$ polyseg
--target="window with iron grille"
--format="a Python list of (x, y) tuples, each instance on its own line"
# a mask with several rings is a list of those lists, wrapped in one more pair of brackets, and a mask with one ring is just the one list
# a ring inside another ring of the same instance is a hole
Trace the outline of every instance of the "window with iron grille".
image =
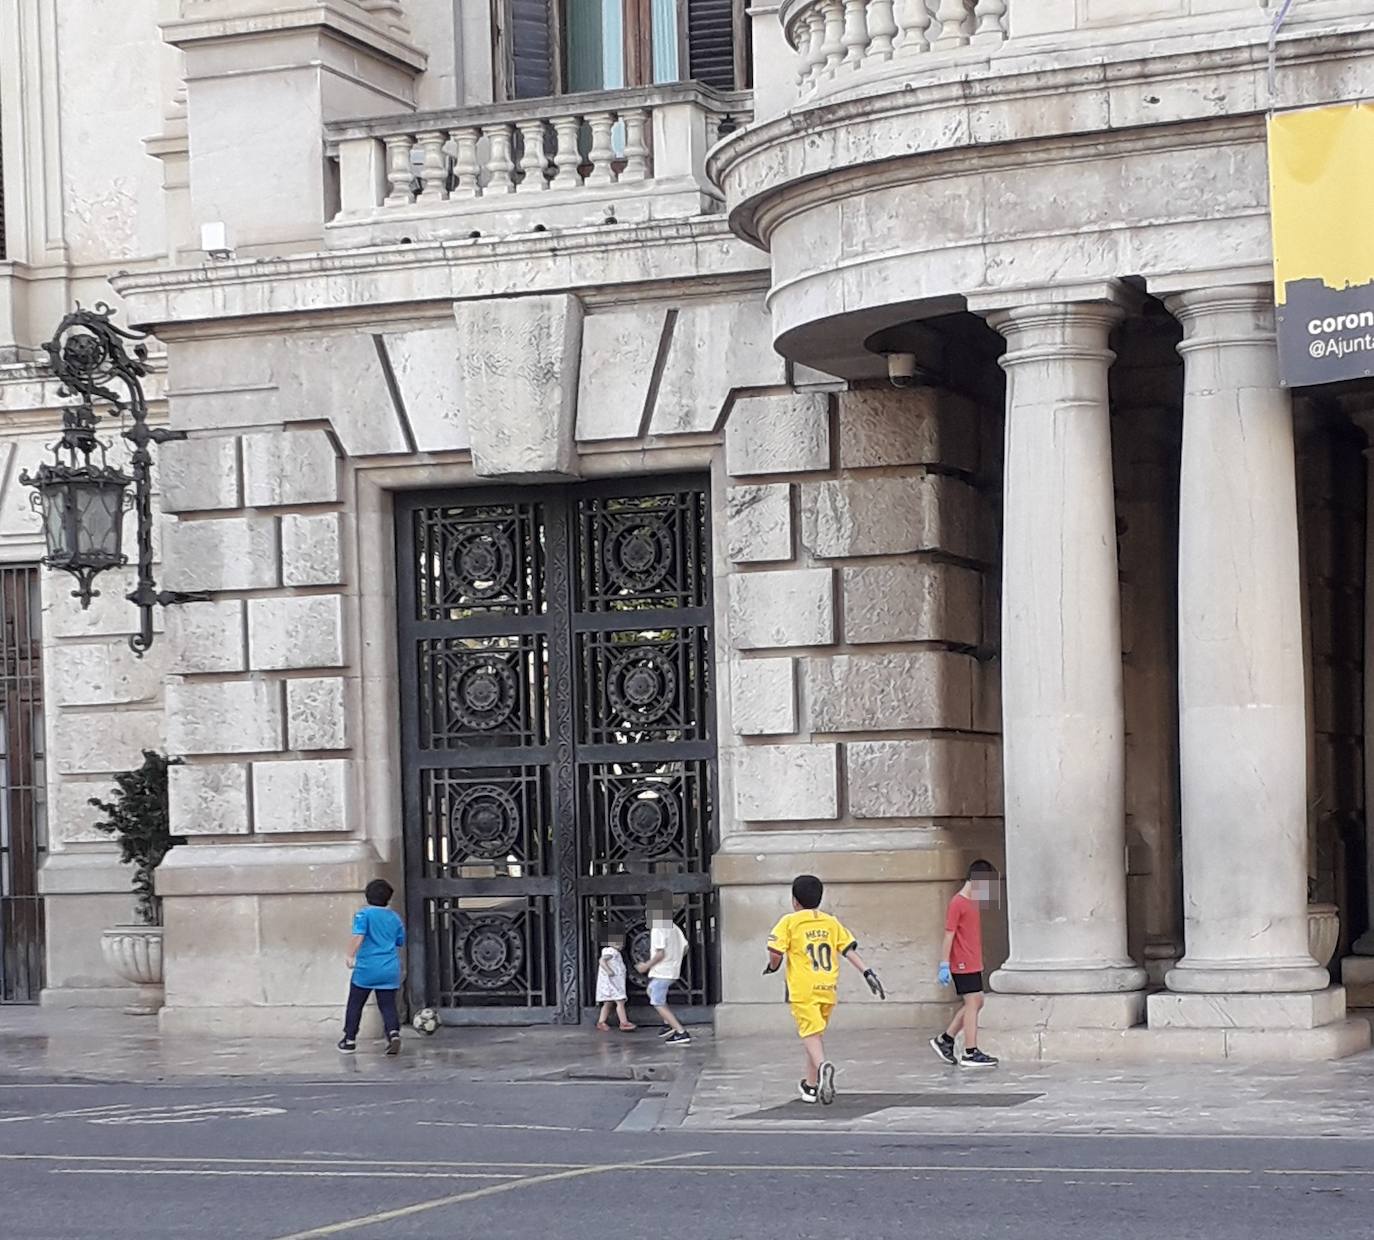
[(40, 616), (37, 568), (29, 566), (0, 566), (0, 1003), (37, 1003), (43, 983), (44, 910), (36, 879), (45, 848), (44, 744)]

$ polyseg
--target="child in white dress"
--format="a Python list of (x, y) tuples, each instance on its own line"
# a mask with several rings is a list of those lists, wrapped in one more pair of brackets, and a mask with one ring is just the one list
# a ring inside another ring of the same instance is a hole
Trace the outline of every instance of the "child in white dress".
[(601, 1004), (597, 1026), (598, 1031), (608, 1031), (610, 1014), (613, 1004), (618, 1014), (620, 1031), (633, 1031), (638, 1027), (629, 1021), (626, 1009), (627, 992), (626, 987), (627, 970), (624, 958), (613, 934), (609, 933), (603, 935), (597, 976), (596, 1001)]

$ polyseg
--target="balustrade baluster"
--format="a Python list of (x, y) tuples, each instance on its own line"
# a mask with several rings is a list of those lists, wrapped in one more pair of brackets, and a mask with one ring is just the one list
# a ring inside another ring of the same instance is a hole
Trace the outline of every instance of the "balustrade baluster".
[(490, 151), (487, 161), (488, 182), (485, 189), (488, 194), (510, 193), (515, 190), (514, 174), (516, 166), (513, 159), (512, 146), (512, 125), (507, 122), (482, 127), (482, 133), (489, 140)]
[(824, 14), (820, 7), (813, 7), (805, 13), (806, 36), (807, 41), (803, 49), (803, 66), (800, 79), (802, 86), (806, 88), (814, 87), (818, 80), (826, 58), (825, 49), (826, 23)]
[(588, 114), (587, 121), (591, 129), (592, 139), (589, 160), (593, 169), (584, 183), (589, 186), (603, 186), (613, 184), (616, 179), (612, 165), (613, 158), (612, 135), (615, 119), (614, 113), (608, 111)]
[(932, 21), (931, 13), (926, 0), (902, 0), (901, 19), (902, 32), (897, 47), (898, 55), (904, 57), (924, 53), (930, 49), (929, 32)]
[(411, 134), (389, 135), (384, 139), (387, 158), (387, 178), (390, 190), (385, 200), (385, 205), (391, 207), (410, 205), (414, 200), (412, 184), (414, 173), (411, 162), (411, 153), (415, 141)]
[(843, 60), (845, 52), (843, 37), (845, 29), (845, 17), (844, 0), (820, 0), (825, 24), (825, 35), (822, 49), (825, 57), (824, 73), (832, 77)]
[(418, 135), (418, 144), (423, 154), (423, 165), (421, 170), (422, 188), (420, 200), (426, 202), (445, 201), (449, 196), (447, 185), (448, 171), (445, 151), (446, 135), (441, 131), (426, 131)]
[(554, 159), (556, 172), (551, 185), (556, 189), (575, 189), (581, 185), (579, 140), (581, 129), (581, 118), (575, 115), (555, 117), (552, 122), (556, 137), (557, 147)]
[[(646, 109), (636, 109), (620, 114), (625, 130), (625, 144), (624, 148), (625, 166), (620, 176), (620, 181), (645, 181), (649, 175), (648, 159), (650, 151), (647, 140), (649, 114)], [(720, 117), (712, 116), (713, 123), (718, 127)]]
[(940, 31), (933, 45), (935, 49), (942, 50), (967, 45), (969, 41), (970, 0), (941, 0), (936, 16), (940, 26)]
[(517, 122), (517, 126), (523, 147), (520, 166), (523, 175), (518, 188), (525, 192), (546, 190), (548, 183), (546, 173), (548, 158), (545, 149), (545, 122), (541, 119)]
[(480, 196), (480, 167), (477, 156), (477, 149), (480, 133), (477, 127), (465, 127), (452, 132), (452, 140), (455, 150), (453, 173), (456, 184), (450, 192), (450, 198), (474, 198)]
[(1006, 0), (978, 0), (974, 13), (976, 25), (972, 41), (979, 44), (1003, 42), (1005, 38), (1003, 23), (1007, 8)]
[(894, 0), (869, 0), (868, 29), (870, 37), (868, 52), (869, 57), (885, 61), (891, 59), (894, 53), (894, 38), (897, 33), (897, 27), (894, 17)]
[(857, 70), (861, 65), (868, 47), (869, 39), (866, 10), (866, 0), (844, 0), (845, 19), (842, 40), (845, 51), (842, 63), (847, 70)]

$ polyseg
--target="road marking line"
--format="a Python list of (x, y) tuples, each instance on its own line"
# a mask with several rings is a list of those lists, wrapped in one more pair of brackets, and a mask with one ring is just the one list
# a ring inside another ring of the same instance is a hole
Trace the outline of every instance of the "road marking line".
[(52, 1168), (49, 1174), (92, 1175), (119, 1175), (208, 1177), (338, 1178), (519, 1180), (526, 1177), (510, 1172), (440, 1172), (398, 1171), (373, 1169), (327, 1171), (319, 1170), (234, 1168), (131, 1168), (122, 1166), (117, 1168), (71, 1167)]
[[(380, 1160), (337, 1157), (311, 1158), (266, 1158), (142, 1156), (0, 1153), (0, 1162), (40, 1162), (104, 1164), (99, 1173), (110, 1174), (131, 1164), (167, 1166), (193, 1171), (198, 1168), (310, 1168), (312, 1174), (366, 1175), (371, 1173), (401, 1175), (403, 1169), (423, 1169), (440, 1176), (448, 1169), (463, 1168), (474, 1178), (502, 1178), (513, 1170), (589, 1174), (586, 1164), (549, 1162)], [(835, 1172), (931, 1174), (935, 1173), (1037, 1175), (1144, 1175), (1338, 1177), (1372, 1177), (1374, 1169), (1348, 1169), (1120, 1167), (939, 1164), (835, 1164)], [(718, 1172), (815, 1173), (813, 1164), (719, 1164), (695, 1162), (678, 1166), (676, 1159), (706, 1157), (710, 1152), (695, 1152), (642, 1162), (590, 1168), (590, 1171), (617, 1169), (653, 1172), (713, 1173)], [(503, 1168), (496, 1172), (483, 1172), (481, 1168)], [(522, 1182), (532, 1177), (518, 1177)]]
[(313, 1240), (422, 1213), (513, 1191), (519, 1188), (581, 1178), (610, 1172), (640, 1170), (681, 1158), (698, 1157), (702, 1154), (685, 1153), (645, 1162), (595, 1165), (538, 1176), (524, 1177), (508, 1182), (356, 1218), (285, 1236), (277, 1240)]
[(499, 1167), (529, 1170), (577, 1169), (586, 1165), (579, 1163), (482, 1161), (382, 1160), (337, 1157), (305, 1158), (279, 1158), (150, 1156), (0, 1153), (0, 1161), (34, 1161), (80, 1163), (233, 1166), (297, 1166), (320, 1167), (343, 1166), (378, 1168), (395, 1167), (470, 1168)]
[(430, 1121), (416, 1120), (416, 1126), (432, 1126), (481, 1129), (487, 1128), (508, 1130), (562, 1132), (577, 1132), (586, 1133), (603, 1131), (598, 1129), (532, 1124), (498, 1123), (486, 1123), (474, 1121)]

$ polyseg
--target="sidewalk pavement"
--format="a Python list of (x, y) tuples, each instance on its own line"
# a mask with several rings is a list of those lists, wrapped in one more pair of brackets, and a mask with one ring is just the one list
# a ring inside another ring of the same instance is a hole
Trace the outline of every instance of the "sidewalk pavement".
[(699, 1027), (689, 1048), (662, 1046), (650, 1028), (631, 1034), (599, 1033), (590, 1026), (443, 1030), (429, 1038), (408, 1031), (402, 1056), (391, 1058), (364, 1042), (355, 1056), (340, 1055), (329, 1042), (160, 1035), (154, 1020), (110, 1011), (0, 1007), (0, 1084), (87, 1081), (154, 1082), (276, 1077), (315, 1081), (403, 1082), (412, 1089), (419, 1081), (637, 1080), (663, 1083), (658, 1126), (701, 1130), (798, 1132), (837, 1129), (859, 1133), (944, 1136), (1062, 1134), (1276, 1137), (1374, 1137), (1374, 1051), (1333, 1063), (1290, 1065), (1169, 1064), (1151, 1068), (1077, 1064), (1022, 1064), (975, 1072), (940, 1063), (920, 1032), (831, 1030), (826, 1048), (838, 1065), (839, 1101), (831, 1108), (808, 1106), (796, 1098), (802, 1055), (780, 1007), (778, 1036), (720, 1039)]

